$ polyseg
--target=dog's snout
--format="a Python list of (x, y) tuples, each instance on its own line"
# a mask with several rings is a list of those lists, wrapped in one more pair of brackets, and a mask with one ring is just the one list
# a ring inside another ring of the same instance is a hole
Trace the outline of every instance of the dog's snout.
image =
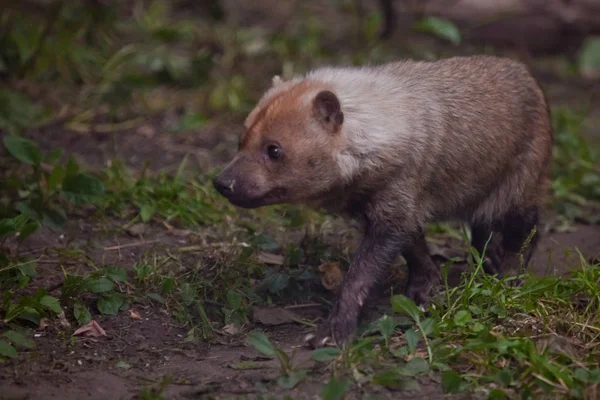
[(226, 195), (232, 193), (233, 190), (232, 179), (224, 176), (219, 175), (213, 179), (213, 185), (218, 192), (222, 195)]

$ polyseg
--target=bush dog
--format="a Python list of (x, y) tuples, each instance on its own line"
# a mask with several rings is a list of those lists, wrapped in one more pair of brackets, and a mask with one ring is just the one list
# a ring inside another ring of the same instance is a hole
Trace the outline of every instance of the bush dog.
[(364, 235), (342, 284), (340, 294), (328, 318), (307, 341), (315, 348), (331, 342), (340, 346), (355, 331), (363, 304), (372, 288), (385, 277), (389, 265), (401, 254), (406, 260), (409, 273), (404, 294), (423, 306), (440, 282), (440, 272), (430, 256), (424, 234), (426, 223), (433, 221), (454, 220), (469, 223), (473, 246), (481, 253), (493, 232), (495, 240), (486, 248), (484, 271), (502, 276), (528, 265), (539, 235), (532, 235), (549, 185), (549, 167), (553, 137), (549, 108), (542, 90), (524, 65), (511, 59), (487, 56), (451, 57), (431, 62), (409, 60), (368, 67), (323, 67), (287, 81), (274, 77), (272, 85), (246, 119), (237, 154), (213, 181), (215, 188), (235, 206), (252, 208), (280, 203), (301, 203), (357, 218), (363, 223)]

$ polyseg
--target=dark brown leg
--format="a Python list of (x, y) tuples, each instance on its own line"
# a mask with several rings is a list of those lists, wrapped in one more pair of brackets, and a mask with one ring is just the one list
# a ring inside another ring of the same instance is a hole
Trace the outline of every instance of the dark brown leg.
[(405, 291), (405, 295), (413, 300), (418, 305), (423, 305), (427, 304), (435, 286), (441, 282), (441, 274), (439, 269), (432, 259), (429, 250), (424, 234), (419, 234), (416, 238), (412, 247), (402, 254), (405, 259), (408, 267), (408, 279)]
[(344, 278), (340, 294), (327, 320), (319, 326), (315, 335), (307, 339), (312, 348), (325, 346), (330, 340), (339, 346), (353, 334), (357, 327), (359, 314), (372, 288), (384, 279), (389, 267), (404, 247), (412, 245), (413, 236), (403, 233), (369, 226), (347, 273)]
[(510, 276), (514, 274), (518, 274), (527, 269), (530, 260), (537, 246), (539, 240), (540, 234), (537, 230), (537, 226), (539, 221), (539, 213), (537, 207), (531, 207), (526, 209), (514, 210), (510, 212), (504, 217), (502, 227), (502, 245), (505, 254), (500, 273), (504, 276)]
[(501, 240), (501, 233), (493, 230), (487, 224), (473, 224), (471, 227), (471, 246), (476, 249), (480, 256), (484, 258), (483, 268), (486, 273), (493, 275), (500, 274), (502, 266), (503, 250)]

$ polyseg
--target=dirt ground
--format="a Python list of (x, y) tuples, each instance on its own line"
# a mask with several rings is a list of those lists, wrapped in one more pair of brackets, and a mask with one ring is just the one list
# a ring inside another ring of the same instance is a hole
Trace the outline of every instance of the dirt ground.
[[(130, 308), (142, 317), (134, 321), (126, 311), (114, 317), (93, 316), (95, 320), (104, 328), (108, 336), (100, 338), (80, 338), (73, 342), (69, 336), (72, 329), (61, 326), (58, 321), (35, 332), (36, 351), (20, 353), (19, 362), (10, 362), (0, 367), (0, 400), (28, 399), (136, 399), (144, 388), (158, 387), (165, 378), (168, 384), (162, 394), (164, 398), (177, 399), (251, 397), (269, 395), (268, 384), (279, 376), (278, 361), (265, 359), (252, 348), (245, 345), (244, 336), (221, 336), (210, 342), (184, 343), (189, 327), (181, 327), (162, 308), (134, 301)], [(563, 273), (565, 265), (578, 265), (577, 247), (586, 258), (598, 257), (600, 246), (600, 226), (577, 225), (574, 232), (546, 234), (533, 260), (535, 273)], [(144, 239), (149, 244), (119, 251), (109, 250), (112, 246), (135, 242), (131, 237), (98, 237), (83, 220), (66, 235), (80, 235), (73, 244), (86, 250), (88, 255), (107, 264), (129, 266), (158, 241), (160, 247), (183, 246), (193, 243), (191, 239), (180, 240), (160, 229), (153, 229)], [(295, 350), (295, 365), (313, 369), (316, 363), (310, 359), (310, 351), (303, 346), (303, 339), (313, 328), (292, 323), (273, 327), (255, 326), (259, 329), (264, 329), (275, 344), (288, 352)], [(308, 378), (293, 390), (277, 391), (278, 398), (288, 395), (294, 398), (316, 398), (329, 373), (316, 368)], [(47, 246), (60, 246), (62, 239), (48, 231), (41, 231), (35, 235), (22, 251), (33, 252)], [(443, 399), (444, 395), (436, 379), (421, 378), (419, 398)], [(40, 272), (41, 287), (53, 287), (61, 281), (61, 271), (48, 264)], [(326, 315), (327, 309), (324, 305), (294, 310), (297, 314), (312, 318)], [(381, 388), (378, 393), (368, 392), (381, 398), (414, 398), (416, 392), (394, 392)], [(256, 361), (256, 369), (236, 370), (235, 365), (244, 361)], [(349, 393), (347, 399), (364, 398), (365, 394), (359, 390)], [(542, 269), (551, 254), (551, 271)], [(390, 297), (382, 296), (376, 303), (385, 303)], [(92, 246), (87, 240), (93, 236), (96, 243)]]
[[(72, 329), (61, 326), (58, 321), (35, 332), (36, 351), (20, 353), (19, 362), (10, 362), (0, 367), (0, 400), (28, 399), (135, 399), (144, 388), (158, 387), (165, 378), (168, 385), (162, 394), (164, 398), (177, 399), (251, 397), (269, 395), (268, 383), (280, 375), (277, 361), (264, 359), (252, 348), (245, 345), (244, 336), (221, 336), (210, 342), (184, 343), (189, 327), (181, 327), (162, 308), (134, 301), (130, 307), (142, 317), (134, 321), (128, 312), (122, 312), (115, 317), (94, 316), (95, 320), (104, 328), (108, 336), (100, 338), (80, 338), (73, 342), (69, 336)], [(586, 258), (598, 257), (600, 246), (600, 226), (577, 225), (574, 232), (546, 234), (534, 258), (535, 273), (563, 273), (565, 265), (578, 265), (577, 247)], [(98, 239), (83, 220), (69, 234), (79, 234), (78, 245), (94, 258), (108, 264), (129, 266), (157, 241), (161, 247), (190, 245), (192, 240), (175, 238), (161, 229), (154, 230), (145, 237), (148, 245), (125, 248), (120, 252), (104, 249), (135, 242), (131, 237), (106, 237)], [(288, 352), (295, 350), (295, 365), (312, 369), (316, 363), (310, 359), (310, 351), (303, 346), (303, 339), (313, 328), (293, 323), (272, 327), (256, 325), (257, 329), (264, 329), (275, 344)], [(329, 373), (324, 370), (322, 374), (315, 372), (293, 390), (277, 390), (278, 399), (287, 394), (293, 398), (316, 398)], [(40, 231), (22, 251), (33, 252), (47, 246), (60, 246), (61, 239), (48, 231)], [(419, 398), (441, 399), (445, 398), (436, 379), (421, 378)], [(41, 287), (52, 287), (61, 281), (61, 271), (49, 264), (40, 271)], [(394, 392), (381, 388), (378, 393), (368, 392), (381, 398), (414, 398), (416, 392)], [(312, 318), (327, 315), (325, 305), (312, 308), (294, 310), (297, 314)], [(256, 361), (256, 369), (236, 370), (235, 365), (244, 361)], [(358, 390), (349, 393), (347, 399), (364, 398), (365, 394)], [(551, 254), (551, 271), (542, 269)], [(92, 247), (85, 236), (94, 236), (96, 244)], [(384, 303), (390, 298), (383, 295), (377, 303)]]
[[(21, 352), (18, 361), (0, 365), (0, 400), (49, 399), (97, 400), (138, 398), (144, 388), (156, 387), (164, 377), (172, 377), (162, 395), (169, 399), (248, 397), (268, 396), (267, 383), (279, 376), (279, 364), (273, 360), (265, 360), (252, 348), (246, 345), (243, 336), (221, 336), (211, 343), (184, 343), (189, 328), (181, 327), (165, 312), (144, 302), (133, 302), (131, 306), (142, 318), (134, 321), (126, 311), (115, 317), (93, 316), (107, 332), (108, 337), (71, 340), (69, 328), (62, 327), (58, 321), (35, 333), (36, 351)], [(113, 136), (95, 133), (83, 134), (48, 127), (33, 134), (45, 148), (62, 147), (69, 154), (74, 154), (86, 165), (92, 168), (104, 167), (117, 155), (134, 168), (139, 168), (149, 161), (151, 169), (175, 171), (186, 153), (192, 154), (191, 171), (204, 171), (229, 159), (237, 148), (237, 138), (242, 128), (239, 121), (211, 123), (197, 132), (175, 135), (165, 131), (162, 120), (148, 119), (145, 124), (131, 131), (118, 132)], [(68, 237), (74, 238), (73, 245), (82, 248), (94, 259), (128, 268), (149, 248), (190, 245), (195, 243), (193, 237), (177, 238), (162, 227), (153, 227), (144, 238), (147, 244), (115, 251), (111, 247), (139, 241), (127, 235), (100, 234), (84, 215), (70, 223), (63, 238), (43, 229), (29, 239), (22, 251), (34, 253), (45, 247), (60, 247)], [(579, 266), (577, 248), (587, 260), (600, 257), (600, 226), (579, 223), (566, 232), (546, 232), (533, 259), (533, 270), (536, 274), (565, 273), (565, 266)], [(286, 351), (296, 350), (296, 363), (301, 366), (313, 364), (309, 351), (302, 346), (303, 337), (313, 328), (294, 323), (267, 328), (270, 339)], [(554, 77), (541, 76), (542, 81), (553, 82), (549, 90), (551, 102), (569, 104), (582, 96), (591, 97), (595, 89), (590, 86), (554, 82)], [(320, 374), (313, 373), (294, 390), (276, 392), (278, 397), (288, 395), (294, 398), (317, 398), (328, 375), (327, 370)], [(38, 280), (44, 288), (56, 286), (61, 280), (61, 272), (54, 263), (40, 265)], [(435, 378), (423, 378), (418, 398), (440, 399), (445, 397)], [(368, 393), (382, 398), (411, 399), (418, 395), (413, 392), (394, 392), (379, 388), (379, 393)], [(259, 369), (242, 370), (234, 369), (237, 362), (255, 360)], [(296, 312), (325, 316), (327, 309), (323, 306)], [(360, 389), (348, 394), (347, 399), (365, 398)], [(600, 137), (597, 125), (590, 123), (590, 137)]]

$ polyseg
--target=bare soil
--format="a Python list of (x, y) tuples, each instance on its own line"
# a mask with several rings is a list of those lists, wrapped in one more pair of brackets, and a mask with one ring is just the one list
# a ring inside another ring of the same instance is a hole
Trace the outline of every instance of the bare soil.
[[(282, 390), (274, 382), (280, 374), (278, 361), (265, 359), (251, 347), (245, 344), (244, 335), (219, 336), (209, 342), (185, 343), (189, 327), (181, 326), (162, 308), (141, 300), (132, 302), (130, 309), (138, 313), (142, 318), (132, 319), (129, 312), (122, 312), (114, 317), (92, 316), (107, 332), (108, 337), (71, 339), (73, 328), (61, 326), (58, 320), (43, 329), (37, 330), (35, 335), (36, 349), (28, 352), (21, 351), (17, 361), (7, 363), (0, 367), (0, 399), (135, 399), (145, 389), (159, 386), (163, 379), (169, 379), (168, 385), (162, 394), (167, 399), (224, 398), (236, 397), (255, 398), (260, 395), (292, 396), (292, 398), (313, 398), (318, 395), (329, 374), (310, 359), (310, 351), (303, 346), (303, 339), (313, 328), (294, 323), (268, 327), (257, 324), (255, 328), (265, 330), (274, 343), (289, 353), (295, 351), (294, 365), (312, 370), (310, 376), (293, 390)], [(535, 256), (533, 269), (537, 273), (564, 273), (566, 265), (579, 265), (577, 249), (588, 259), (599, 256), (600, 242), (600, 226), (577, 225), (574, 232), (546, 234)], [(157, 226), (144, 238), (149, 244), (125, 247), (120, 251), (104, 249), (139, 241), (129, 236), (101, 236), (88, 231), (89, 238), (94, 237), (94, 246), (82, 235), (78, 244), (93, 258), (106, 264), (129, 267), (150, 247), (155, 247), (157, 240), (161, 247), (190, 245), (194, 240), (174, 238)], [(54, 287), (61, 282), (61, 270), (54, 264), (41, 264), (39, 273), (34, 286)], [(60, 247), (62, 240), (50, 231), (42, 231), (34, 236), (25, 251), (33, 252), (47, 246)], [(419, 398), (444, 399), (439, 382), (433, 377), (421, 379)], [(415, 392), (394, 392), (380, 388), (376, 394), (382, 398), (414, 398)], [(325, 305), (314, 309), (294, 310), (299, 314), (312, 318), (326, 315), (327, 309)], [(243, 361), (256, 361), (256, 369), (236, 370), (235, 365)], [(376, 393), (354, 390), (349, 394), (348, 399), (360, 398)], [(552, 271), (543, 269), (550, 254)], [(383, 296), (374, 302), (382, 304), (390, 298)], [(378, 313), (370, 309), (371, 318), (376, 318)], [(86, 231), (83, 221), (81, 233)]]

